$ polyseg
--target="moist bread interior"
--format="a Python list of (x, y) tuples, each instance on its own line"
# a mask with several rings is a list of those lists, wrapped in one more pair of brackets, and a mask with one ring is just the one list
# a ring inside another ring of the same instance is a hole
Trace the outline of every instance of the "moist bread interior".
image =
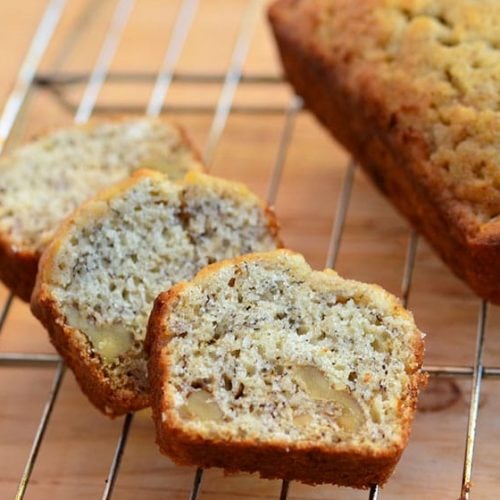
[(190, 278), (203, 266), (216, 261), (244, 253), (276, 248), (275, 234), (269, 229), (266, 214), (257, 198), (235, 184), (210, 178), (201, 174), (193, 174), (187, 183), (175, 183), (146, 177), (122, 194), (93, 205), (93, 211), (86, 220), (72, 227), (55, 255), (51, 280), (52, 293), (69, 326), (79, 329), (88, 337), (93, 354), (101, 357), (110, 382), (115, 386), (123, 386), (139, 391), (147, 391), (146, 360), (143, 345), (148, 317), (155, 297), (162, 291), (178, 281)]
[[(394, 299), (390, 300), (381, 289), (342, 279), (333, 272), (312, 272), (301, 256), (266, 260), (262, 258), (227, 266), (191, 283), (172, 300), (164, 327), (168, 334), (168, 378), (164, 388), (175, 420), (181, 419), (184, 432), (201, 433), (204, 438), (279, 440), (296, 443), (302, 441), (377, 449), (400, 442), (403, 427), (407, 425), (404, 407), (410, 397), (410, 388), (417, 364), (414, 346), (418, 334), (412, 319)], [(165, 420), (169, 418), (165, 412), (161, 418)]]
[(147, 118), (138, 118), (71, 128), (54, 132), (14, 151), (0, 162), (0, 231), (17, 251), (39, 252), (52, 238), (58, 225), (79, 205), (104, 187), (122, 180), (139, 167), (148, 167), (167, 173), (171, 179), (182, 178), (189, 169), (200, 170), (201, 165), (180, 131), (168, 122)]

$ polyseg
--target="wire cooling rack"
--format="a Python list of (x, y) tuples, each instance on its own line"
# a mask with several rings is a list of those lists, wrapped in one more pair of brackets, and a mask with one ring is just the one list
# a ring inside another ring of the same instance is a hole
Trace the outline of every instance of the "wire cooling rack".
[[(302, 108), (301, 97), (293, 97), (286, 108), (270, 105), (238, 106), (234, 104), (234, 97), (240, 83), (252, 85), (267, 84), (283, 85), (282, 79), (266, 74), (244, 75), (243, 69), (258, 17), (264, 6), (261, 0), (249, 0), (242, 18), (229, 65), (225, 73), (176, 73), (176, 64), (181, 54), (198, 6), (198, 0), (181, 0), (160, 71), (155, 74), (146, 72), (128, 73), (110, 72), (110, 67), (134, 6), (134, 0), (118, 0), (96, 62), (91, 73), (39, 73), (39, 65), (50, 43), (68, 0), (49, 0), (17, 77), (16, 84), (7, 101), (0, 119), (0, 152), (2, 152), (15, 126), (29, 103), (31, 91), (37, 86), (46, 88), (73, 114), (75, 123), (85, 123), (95, 111), (145, 112), (148, 116), (158, 116), (165, 110), (164, 103), (172, 82), (220, 83), (221, 91), (216, 106), (182, 105), (168, 107), (170, 112), (183, 112), (214, 113), (204, 151), (204, 159), (209, 169), (217, 145), (231, 113), (253, 113), (264, 116), (270, 113), (284, 113), (284, 124), (267, 194), (268, 203), (273, 205), (277, 197), (284, 165), (292, 138), (295, 121)], [(465, 450), (462, 479), (459, 490), (461, 498), (467, 499), (471, 496), (472, 472), (482, 379), (500, 377), (500, 367), (484, 366), (483, 361), (488, 304), (482, 300), (479, 305), (474, 362), (472, 366), (425, 366), (425, 370), (433, 377), (463, 377), (471, 380), (471, 388), (467, 430), (464, 428)], [(31, 475), (63, 381), (66, 367), (58, 355), (2, 352), (0, 356), (0, 366), (56, 367), (51, 389), (40, 418), (23, 474), (20, 480), (16, 498), (23, 498), (29, 485)], [(112, 109), (98, 108), (97, 99), (106, 82), (136, 82), (145, 81), (153, 83), (153, 89), (146, 107), (115, 105)], [(331, 234), (325, 267), (333, 267), (336, 263), (357, 165), (350, 160), (346, 167)], [(125, 417), (102, 495), (103, 500), (111, 498), (134, 418), (132, 413)], [(400, 295), (406, 306), (410, 293), (419, 237), (412, 231), (409, 235)], [(198, 469), (194, 474), (190, 499), (195, 500), (202, 494), (204, 470)], [(64, 89), (69, 86), (85, 84), (83, 95), (76, 105), (66, 96)], [(9, 314), (14, 297), (10, 294), (4, 303), (0, 318), (0, 333)], [(377, 485), (373, 485), (367, 495), (371, 500), (382, 496)], [(288, 496), (289, 482), (283, 480), (279, 498), (285, 500)]]

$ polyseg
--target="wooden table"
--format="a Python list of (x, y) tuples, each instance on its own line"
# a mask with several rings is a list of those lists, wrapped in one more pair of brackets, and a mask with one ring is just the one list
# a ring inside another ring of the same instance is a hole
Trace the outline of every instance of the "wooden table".
[[(324, 267), (348, 157), (307, 112), (293, 113), (291, 90), (279, 79), (280, 68), (265, 17), (265, 3), (240, 0), (201, 0), (185, 45), (176, 67), (176, 76), (165, 99), (166, 113), (187, 127), (202, 152), (210, 136), (214, 147), (208, 153), (213, 174), (245, 182), (264, 198), (267, 194), (284, 131), (291, 133), (275, 203), (286, 245), (303, 253), (315, 268)], [(80, 393), (70, 372), (65, 375), (25, 498), (44, 499), (100, 498), (122, 424), (120, 419), (112, 421), (99, 414)], [(379, 498), (451, 499), (459, 497), (471, 386), (470, 379), (431, 379), (415, 422), (412, 440), (392, 479)], [(12, 134), (11, 145), (50, 128), (70, 123), (98, 54), (115, 7), (115, 1), (69, 0), (53, 39), (37, 73), (47, 85), (36, 86)], [(419, 240), (409, 304), (421, 329), (428, 333), (426, 365), (473, 366), (479, 301), (436, 257), (425, 242)], [(336, 267), (343, 276), (379, 283), (395, 294), (400, 292), (410, 231), (407, 224), (361, 174), (356, 170)], [(97, 101), (96, 115), (130, 112), (143, 113), (173, 28), (180, 1), (143, 0), (135, 5), (110, 69), (110, 75)], [(0, 499), (14, 496), (54, 377), (55, 366), (9, 366), (0, 364)], [(113, 497), (121, 499), (188, 499), (194, 470), (176, 466), (157, 452), (149, 411), (142, 411), (134, 419)], [(486, 379), (482, 387), (472, 489), (474, 499), (499, 497), (500, 485), (500, 379)], [(46, 5), (40, 0), (0, 3), (3, 70), (0, 79), (0, 100), (4, 103), (35, 28)], [(15, 299), (0, 336), (0, 353), (54, 353), (43, 329), (31, 315), (27, 306)], [(202, 499), (278, 498), (281, 483), (246, 474), (225, 477), (219, 469), (205, 472), (201, 495)], [(256, 25), (243, 68), (244, 77), (232, 99), (226, 84), (226, 95), (233, 108), (219, 138), (209, 132), (242, 21), (250, 31), (253, 8), (258, 9)], [(313, 487), (292, 483), (289, 499), (349, 498), (365, 499), (368, 493), (326, 486)], [(500, 308), (489, 307), (485, 355), (485, 366), (500, 366)], [(0, 300), (5, 301), (8, 292), (1, 288)]]

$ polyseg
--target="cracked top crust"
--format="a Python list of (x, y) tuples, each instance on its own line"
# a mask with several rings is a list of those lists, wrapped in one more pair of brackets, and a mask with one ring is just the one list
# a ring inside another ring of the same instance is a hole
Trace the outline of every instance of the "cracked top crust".
[(432, 176), (438, 173), (439, 182), (443, 183), (463, 210), (478, 223), (471, 228), (477, 232), (484, 224), (500, 221), (500, 3), (496, 0), (374, 0), (315, 0), (311, 2), (291, 2), (289, 16), (307, 17), (314, 24), (312, 44), (319, 50), (322, 56), (347, 69), (341, 73), (347, 87), (355, 93), (362, 89), (364, 97), (371, 100), (398, 126), (416, 133), (425, 139), (429, 161), (426, 167)]

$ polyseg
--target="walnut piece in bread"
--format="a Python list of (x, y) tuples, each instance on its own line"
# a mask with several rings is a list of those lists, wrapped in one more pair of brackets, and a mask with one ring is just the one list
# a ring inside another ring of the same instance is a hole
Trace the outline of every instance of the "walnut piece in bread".
[(214, 264), (204, 269), (190, 282), (180, 283), (158, 297), (149, 321), (147, 343), (153, 413), (160, 450), (180, 464), (222, 467), (229, 471), (258, 471), (263, 477), (293, 479), (313, 484), (330, 483), (361, 488), (384, 483), (391, 474), (407, 443), (416, 406), (419, 385), (426, 380), (420, 371), (424, 349), (422, 336), (409, 313), (396, 298), (379, 287), (340, 278), (334, 271), (314, 272), (300, 255), (284, 249), (272, 252), (249, 255)]

